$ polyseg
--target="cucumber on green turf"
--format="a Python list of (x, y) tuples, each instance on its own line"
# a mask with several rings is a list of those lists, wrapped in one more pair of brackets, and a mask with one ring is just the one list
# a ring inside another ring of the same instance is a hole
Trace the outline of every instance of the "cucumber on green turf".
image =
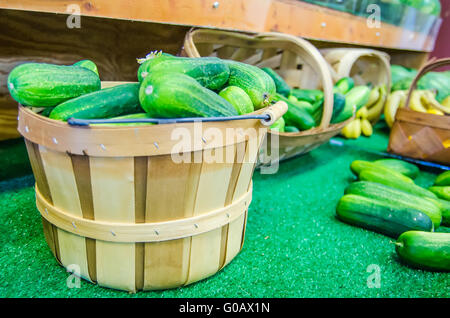
[(262, 68), (262, 70), (268, 74), (273, 80), (275, 84), (276, 88), (276, 92), (281, 94), (284, 96), (288, 97), (290, 93), (291, 89), (291, 88), (284, 80), (281, 76), (272, 69), (267, 67)]
[(396, 246), (396, 251), (401, 260), (414, 267), (436, 271), (450, 271), (450, 233), (433, 233), (421, 231), (409, 231), (404, 233), (397, 239)]
[(378, 183), (407, 192), (414, 195), (421, 197), (426, 197), (435, 199), (436, 197), (433, 193), (413, 183), (403, 181), (396, 176), (391, 174), (387, 174), (376, 169), (369, 168), (361, 171), (359, 175), (359, 179), (363, 181), (369, 181)]
[(435, 228), (438, 228), (442, 219), (441, 208), (438, 204), (427, 198), (422, 198), (404, 191), (397, 189), (378, 183), (366, 181), (358, 181), (350, 184), (344, 191), (345, 194), (353, 194), (376, 199), (393, 204), (399, 208), (409, 208), (416, 209), (428, 215), (433, 222)]
[(49, 117), (52, 119), (66, 121), (72, 117), (79, 119), (105, 119), (118, 116), (143, 112), (139, 102), (139, 83), (126, 83), (87, 94), (67, 101), (60, 104), (53, 109)]
[(420, 170), (417, 166), (411, 163), (402, 160), (387, 158), (385, 159), (380, 159), (373, 162), (374, 164), (383, 166), (384, 167), (389, 168), (411, 178), (416, 178), (418, 175)]
[(340, 113), (334, 120), (333, 123), (338, 123), (346, 120), (352, 117), (354, 113), (366, 104), (369, 98), (371, 89), (367, 86), (356, 86), (351, 89), (345, 96), (345, 104), (344, 108)]
[(232, 104), (237, 111), (239, 115), (250, 113), (254, 111), (254, 107), (252, 102), (250, 98), (244, 90), (239, 87), (235, 86), (229, 86), (220, 91), (219, 95)]
[(402, 233), (411, 230), (433, 231), (433, 224), (429, 216), (416, 209), (402, 207), (372, 198), (363, 197), (358, 195), (349, 194), (343, 196), (339, 201), (336, 209), (337, 217), (341, 220), (347, 223), (387, 235), (396, 239)]
[(272, 100), (276, 92), (275, 84), (273, 80), (269, 75), (259, 68), (255, 66), (235, 61), (228, 60), (224, 60), (230, 71), (228, 82), (228, 86), (237, 86), (243, 89), (249, 96), (253, 104), (255, 109), (259, 109), (268, 106)]
[(229, 79), (230, 69), (224, 61), (216, 57), (202, 57), (198, 58), (178, 57), (166, 57), (158, 63), (154, 63), (151, 65), (145, 63), (140, 66), (145, 69), (140, 71), (141, 76), (147, 74), (158, 72), (162, 74), (171, 72), (185, 74), (195, 79), (203, 86), (212, 90), (218, 90), (222, 88)]
[(395, 170), (392, 169), (384, 166), (378, 165), (373, 162), (362, 160), (355, 160), (351, 163), (350, 168), (353, 174), (357, 176), (364, 170), (371, 169), (377, 170), (382, 173), (386, 175), (391, 175), (391, 176), (403, 181), (403, 182), (410, 183), (414, 183), (414, 182), (411, 178), (400, 173)]
[(271, 131), (284, 132), (285, 132), (285, 122), (283, 118), (284, 117), (281, 117), (271, 125), (270, 128)]
[(301, 131), (296, 127), (294, 126), (285, 126), (285, 132), (288, 133), (296, 133)]
[(89, 60), (82, 60), (80, 61), (75, 63), (72, 65), (83, 67), (87, 69), (92, 71), (98, 75), (99, 75), (98, 69), (96, 64), (93, 61)]
[(337, 92), (344, 95), (348, 93), (354, 86), (354, 80), (350, 77), (343, 77), (335, 83), (333, 90), (335, 92)]
[(101, 83), (98, 75), (92, 71), (84, 67), (73, 65), (67, 66), (42, 63), (25, 63), (16, 67), (10, 72), (7, 82), (7, 86), (13, 99), (25, 106), (46, 107), (50, 107), (55, 106), (67, 100), (101, 89)]
[(305, 101), (311, 103), (313, 103), (319, 100), (324, 98), (324, 94), (322, 90), (308, 89), (302, 89), (293, 88), (290, 92), (291, 95), (297, 98), (297, 100), (301, 101)]
[(434, 183), (437, 186), (450, 186), (450, 170), (448, 170), (438, 175)]
[(179, 73), (150, 73), (144, 80), (141, 85), (139, 93), (139, 99), (142, 107), (150, 116), (158, 118), (206, 117), (238, 116), (238, 113), (232, 104), (214, 92), (202, 86), (194, 79), (187, 75)]
[(435, 194), (438, 197), (442, 199), (450, 201), (450, 186), (431, 186), (433, 187), (429, 187), (428, 190)]

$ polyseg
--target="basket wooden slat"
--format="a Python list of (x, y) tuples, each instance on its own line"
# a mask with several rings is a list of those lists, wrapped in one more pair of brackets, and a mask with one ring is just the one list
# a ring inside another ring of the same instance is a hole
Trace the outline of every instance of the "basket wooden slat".
[[(257, 118), (222, 123), (204, 123), (199, 135), (200, 145), (192, 143), (188, 158), (194, 159), (198, 155), (204, 160), (178, 163), (173, 160), (174, 150), (170, 152), (171, 132), (177, 128), (184, 128), (189, 132), (189, 124), (174, 124), (118, 128), (106, 127), (71, 127), (64, 123), (44, 118), (23, 107), (19, 107), (19, 131), (24, 135), (36, 183), (37, 206), (41, 214), (46, 241), (58, 262), (72, 270), (74, 264), (79, 270), (78, 274), (85, 279), (106, 287), (130, 291), (173, 288), (192, 283), (212, 275), (229, 263), (242, 248), (248, 209), (251, 197), (251, 179), (259, 147), (267, 130)], [(201, 139), (209, 127), (220, 130), (226, 128), (254, 128), (256, 133), (233, 138), (234, 142), (217, 141), (209, 146)], [(286, 111), (286, 103), (280, 103), (263, 110), (273, 115), (274, 121)], [(211, 162), (206, 160), (212, 152), (227, 155), (235, 161)], [(98, 152), (99, 145), (104, 145), (105, 153)], [(152, 143), (158, 137), (159, 149)], [(57, 142), (51, 136), (58, 131)], [(114, 142), (110, 134), (119, 139)], [(120, 140), (125, 138), (131, 146)], [(81, 143), (75, 136), (82, 136)], [(87, 141), (84, 148), (82, 141)]]
[(270, 67), (276, 70), (290, 86), (295, 88), (324, 89), (324, 109), (319, 127), (310, 130), (297, 133), (283, 133), (269, 132), (267, 136), (268, 144), (272, 144), (270, 139), (279, 139), (278, 156), (268, 155), (268, 152), (263, 152), (260, 157), (261, 164), (287, 159), (305, 153), (329, 140), (333, 136), (339, 133), (346, 123), (330, 124), (333, 107), (333, 84), (328, 65), (318, 50), (310, 43), (303, 39), (285, 34), (277, 33), (263, 33), (256, 35), (248, 35), (240, 33), (226, 31), (203, 29), (192, 29), (186, 35), (182, 55), (191, 57), (212, 56), (239, 61), (261, 67)]

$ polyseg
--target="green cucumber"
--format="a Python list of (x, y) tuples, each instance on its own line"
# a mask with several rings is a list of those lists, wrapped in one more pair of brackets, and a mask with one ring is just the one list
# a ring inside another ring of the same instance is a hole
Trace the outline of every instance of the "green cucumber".
[(232, 104), (237, 111), (239, 115), (250, 113), (254, 111), (254, 107), (252, 102), (250, 98), (244, 90), (239, 87), (235, 86), (229, 86), (220, 91), (219, 95)]
[(433, 233), (421, 231), (409, 231), (404, 233), (397, 239), (396, 246), (396, 251), (401, 260), (410, 265), (418, 268), (436, 271), (450, 271), (450, 233)]
[(339, 201), (336, 210), (337, 217), (344, 222), (380, 233), (384, 234), (391, 237), (396, 238), (404, 232), (411, 230), (433, 231), (433, 224), (429, 216), (416, 209), (401, 207), (372, 198), (363, 197), (358, 195), (349, 194), (343, 196)]
[(419, 168), (415, 165), (405, 161), (396, 159), (387, 158), (385, 159), (380, 159), (373, 162), (374, 164), (389, 168), (395, 171), (411, 178), (416, 178), (420, 172)]
[(439, 174), (435, 180), (434, 184), (437, 186), (450, 186), (450, 170), (444, 172), (440, 174)]
[(376, 169), (369, 168), (362, 171), (359, 175), (359, 179), (362, 181), (369, 181), (378, 183), (407, 192), (414, 195), (421, 197), (426, 197), (435, 199), (436, 197), (433, 193), (413, 183), (403, 181), (397, 177), (391, 174), (387, 174)]
[(255, 109), (259, 109), (268, 106), (272, 100), (276, 92), (275, 84), (273, 80), (269, 75), (259, 68), (255, 66), (235, 61), (228, 60), (224, 60), (230, 69), (230, 73), (228, 81), (228, 86), (237, 86), (243, 89), (249, 96), (253, 104)]
[(232, 104), (214, 92), (202, 86), (194, 79), (187, 75), (179, 73), (150, 73), (144, 80), (141, 85), (139, 95), (140, 102), (143, 108), (150, 116), (158, 118), (206, 117), (238, 116), (238, 113)]
[(442, 222), (442, 225), (449, 226), (450, 226), (450, 201), (441, 199), (439, 198), (435, 198), (437, 199), (433, 199), (441, 206)]
[(296, 127), (294, 126), (286, 126), (285, 124), (285, 129), (283, 130), (287, 133), (297, 133), (301, 131)]
[(271, 125), (270, 128), (271, 131), (284, 132), (285, 130), (285, 119), (284, 121), (283, 117), (281, 117)]
[(376, 199), (389, 203), (394, 204), (399, 208), (410, 208), (419, 210), (429, 216), (433, 222), (435, 228), (438, 228), (442, 220), (441, 207), (437, 204), (426, 198), (422, 198), (400, 190), (379, 183), (364, 181), (358, 181), (350, 184), (344, 191), (345, 194), (353, 194)]
[(93, 61), (89, 60), (82, 60), (80, 61), (75, 63), (72, 65), (83, 67), (87, 69), (92, 71), (98, 75), (99, 75), (98, 69), (96, 64)]
[(334, 120), (333, 122), (336, 123), (342, 122), (352, 117), (354, 113), (366, 104), (369, 98), (371, 89), (366, 86), (356, 86), (350, 90), (345, 96), (345, 100), (346, 100), (344, 108), (340, 113)]
[[(332, 116), (330, 120), (331, 123), (334, 123), (336, 119), (343, 110), (345, 106), (345, 96), (339, 93), (334, 93), (333, 96), (333, 107)], [(322, 119), (323, 111), (323, 100), (322, 98), (320, 105), (322, 107), (315, 107), (315, 111), (313, 112), (313, 116), (316, 122), (316, 125), (319, 125)]]
[(279, 93), (284, 96), (288, 97), (290, 93), (291, 89), (291, 88), (284, 80), (281, 76), (272, 69), (267, 67), (262, 68), (262, 70), (270, 76), (273, 80), (275, 84), (277, 94), (278, 93)]
[(414, 182), (411, 178), (400, 173), (387, 167), (376, 164), (373, 162), (371, 162), (363, 160), (355, 160), (351, 163), (350, 168), (354, 175), (359, 176), (359, 175), (363, 170), (372, 169), (377, 170), (382, 173), (386, 175), (389, 175), (407, 183), (414, 183)]
[(72, 117), (79, 119), (105, 119), (122, 115), (138, 113), (143, 111), (139, 103), (139, 83), (127, 83), (107, 88), (72, 99), (62, 103), (55, 107), (50, 114), (50, 118), (53, 119), (66, 121)]
[(137, 73), (138, 81), (142, 82), (145, 77), (149, 74), (150, 69), (151, 69), (158, 64), (163, 62), (164, 61), (172, 59), (176, 59), (177, 57), (160, 51), (158, 52), (152, 52), (149, 54), (144, 58), (137, 59), (139, 63), (141, 63), (138, 69)]
[(354, 80), (350, 77), (343, 77), (335, 83), (333, 90), (333, 91), (344, 95), (348, 93), (354, 86)]
[[(154, 125), (154, 123), (141, 123), (138, 122), (134, 123), (106, 123), (90, 124), (90, 126), (143, 126)], [(108, 118), (112, 120), (119, 119), (139, 119), (150, 118), (150, 116), (146, 113), (135, 113), (137, 114), (132, 114), (126, 115), (110, 118)]]
[(437, 197), (445, 200), (450, 201), (450, 186), (431, 186), (433, 187), (429, 187), (428, 190), (435, 194)]
[(40, 115), (45, 117), (49, 117), (51, 112), (52, 112), (55, 107), (46, 107), (40, 114)]
[(145, 63), (140, 66), (145, 70), (141, 70), (140, 74), (151, 74), (157, 72), (162, 74), (171, 72), (185, 74), (195, 79), (203, 86), (212, 90), (218, 90), (223, 87), (229, 78), (230, 70), (226, 63), (222, 60), (216, 57), (202, 57), (198, 58), (176, 57), (165, 57), (161, 62), (150, 65)]
[(306, 109), (304, 104), (297, 103), (290, 101), (286, 98), (280, 94), (275, 94), (274, 101), (284, 101), (288, 106), (287, 112), (283, 115), (286, 125), (290, 126), (294, 126), (301, 130), (307, 130), (312, 128), (315, 126), (315, 122), (313, 118)]
[(67, 100), (95, 91), (100, 90), (101, 84), (99, 77), (92, 71), (84, 67), (73, 65), (67, 66), (42, 63), (25, 63), (16, 67), (10, 72), (7, 82), (7, 86), (13, 99), (25, 106), (46, 107), (53, 107)]
[(299, 89), (293, 88), (290, 93), (291, 95), (295, 97), (300, 101), (306, 101), (310, 103), (313, 103), (324, 98), (324, 94), (323, 91), (319, 90), (311, 89)]

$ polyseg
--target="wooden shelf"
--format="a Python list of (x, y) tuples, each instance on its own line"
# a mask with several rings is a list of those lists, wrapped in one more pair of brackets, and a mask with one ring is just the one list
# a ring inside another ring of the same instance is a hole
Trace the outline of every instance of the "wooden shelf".
[(66, 14), (69, 4), (78, 4), (81, 16), (87, 16), (182, 25), (189, 26), (197, 26), (253, 32), (264, 32), (275, 31), (317, 40), (361, 45), (375, 47), (429, 52), (433, 50), (435, 38), (419, 33), (397, 27), (383, 22), (380, 28), (369, 28), (365, 18), (295, 0), (178, 0), (174, 1), (152, 0), (110, 0), (82, 1), (44, 0), (40, 1), (28, 0), (5, 0), (0, 3), (0, 8)]

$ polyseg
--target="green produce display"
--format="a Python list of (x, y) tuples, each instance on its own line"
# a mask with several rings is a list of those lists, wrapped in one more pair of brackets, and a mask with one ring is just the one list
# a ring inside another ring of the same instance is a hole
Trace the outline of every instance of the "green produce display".
[(354, 80), (350, 77), (343, 77), (336, 82), (333, 89), (335, 93), (336, 92), (344, 95), (346, 94), (352, 89), (354, 88)]
[(351, 171), (358, 177), (363, 170), (371, 169), (376, 170), (385, 175), (390, 175), (390, 176), (402, 181), (406, 183), (413, 183), (414, 181), (410, 178), (390, 168), (384, 166), (378, 165), (374, 162), (371, 162), (363, 160), (355, 160), (351, 163), (350, 167)]
[(72, 65), (77, 66), (83, 67), (92, 71), (98, 75), (99, 75), (98, 69), (96, 64), (93, 61), (89, 60), (82, 60), (78, 62), (77, 62)]
[(254, 111), (254, 107), (252, 102), (250, 98), (244, 90), (239, 87), (235, 86), (229, 86), (220, 91), (219, 95), (229, 102), (234, 106), (239, 115), (250, 113)]
[(431, 270), (444, 271), (450, 271), (450, 233), (434, 233), (419, 231), (409, 231), (401, 234), (396, 243), (396, 251), (401, 260), (414, 267)]
[(168, 60), (176, 59), (177, 57), (170, 54), (167, 54), (160, 51), (161, 52), (153, 52), (149, 54), (144, 58), (140, 59), (138, 59), (138, 62), (141, 63), (138, 69), (137, 73), (137, 77), (139, 82), (142, 82), (143, 80), (149, 73), (152, 68), (162, 62)]
[(374, 164), (389, 168), (395, 171), (411, 178), (416, 178), (420, 171), (418, 167), (413, 164), (407, 162), (402, 160), (395, 159), (389, 158), (385, 158), (387, 159), (380, 159), (373, 162)]
[(291, 96), (294, 96), (297, 100), (301, 101), (305, 101), (311, 103), (324, 99), (324, 95), (323, 91), (319, 90), (307, 89), (302, 89), (292, 88), (290, 92)]
[(353, 116), (353, 114), (357, 111), (367, 103), (369, 98), (371, 89), (366, 86), (356, 86), (349, 90), (345, 95), (345, 107), (335, 119), (334, 122), (341, 122), (346, 120)]
[(292, 102), (280, 94), (275, 94), (274, 99), (276, 101), (285, 101), (288, 106), (287, 112), (283, 115), (286, 125), (290, 126), (294, 126), (301, 130), (307, 130), (312, 128), (315, 126), (315, 122), (313, 118), (305, 108), (305, 107), (301, 106), (306, 104), (294, 103)]
[(442, 225), (449, 226), (450, 226), (450, 201), (441, 199), (439, 198), (435, 198), (437, 199), (433, 199), (441, 206), (442, 220)]
[(286, 133), (296, 133), (300, 132), (300, 130), (294, 126), (285, 126), (285, 129), (284, 129)]
[(396, 238), (404, 232), (411, 230), (433, 231), (433, 224), (429, 216), (418, 210), (410, 208), (399, 207), (391, 203), (375, 199), (351, 194), (343, 196), (339, 201), (336, 209), (337, 217), (341, 220), (347, 223), (371, 230)]
[(438, 197), (442, 199), (450, 201), (450, 186), (433, 186), (428, 189), (428, 190), (435, 194)]
[(410, 208), (419, 210), (429, 216), (433, 222), (435, 228), (438, 228), (442, 220), (441, 207), (431, 201), (391, 187), (378, 183), (366, 181), (358, 181), (350, 184), (344, 191), (345, 194), (353, 194), (384, 201), (388, 203), (394, 204), (399, 208)]
[(140, 103), (142, 107), (150, 116), (158, 118), (200, 117), (210, 117), (237, 116), (238, 113), (232, 104), (214, 92), (202, 86), (194, 79), (187, 75), (179, 73), (150, 73), (144, 80), (140, 86), (139, 97)]
[(142, 109), (139, 102), (139, 83), (127, 83), (93, 92), (64, 102), (55, 107), (51, 112), (49, 117), (53, 119), (66, 121), (72, 117), (79, 119), (98, 119), (115, 117), (117, 116), (142, 112)]
[(279, 93), (284, 96), (288, 97), (290, 93), (291, 89), (291, 88), (284, 80), (281, 76), (272, 69), (267, 67), (262, 68), (262, 70), (268, 74), (273, 80), (275, 84), (276, 88), (276, 92)]
[(269, 75), (259, 68), (255, 66), (235, 61), (228, 60), (224, 60), (230, 69), (230, 73), (228, 81), (228, 86), (237, 86), (243, 89), (249, 96), (253, 104), (255, 109), (259, 109), (268, 106), (272, 100), (276, 92), (275, 84), (273, 80)]
[(369, 181), (378, 183), (383, 184), (390, 187), (395, 188), (420, 197), (436, 198), (436, 196), (431, 192), (421, 187), (409, 182), (405, 182), (398, 178), (390, 174), (384, 173), (376, 169), (364, 169), (359, 175), (359, 179), (363, 181)]
[(150, 62), (145, 62), (140, 66), (141, 72), (137, 74), (146, 75), (156, 73), (167, 73), (171, 72), (185, 74), (195, 79), (203, 86), (212, 90), (219, 90), (225, 85), (229, 78), (230, 70), (225, 61), (215, 57), (194, 58), (180, 57), (168, 57), (160, 56), (153, 59), (160, 62), (153, 62), (151, 65)]
[(7, 82), (7, 86), (12, 97), (18, 102), (25, 106), (48, 107), (55, 106), (67, 100), (95, 91), (100, 90), (101, 86), (100, 80), (97, 74), (90, 70), (84, 67), (73, 65), (67, 66), (42, 63), (25, 63), (16, 67), (10, 72)]
[(441, 12), (441, 5), (440, 0), (400, 0), (400, 2), (404, 4), (412, 7), (416, 9), (425, 14), (437, 16), (439, 16)]
[(434, 184), (437, 186), (450, 186), (450, 170), (448, 170), (444, 172), (440, 174), (439, 174), (435, 180)]

